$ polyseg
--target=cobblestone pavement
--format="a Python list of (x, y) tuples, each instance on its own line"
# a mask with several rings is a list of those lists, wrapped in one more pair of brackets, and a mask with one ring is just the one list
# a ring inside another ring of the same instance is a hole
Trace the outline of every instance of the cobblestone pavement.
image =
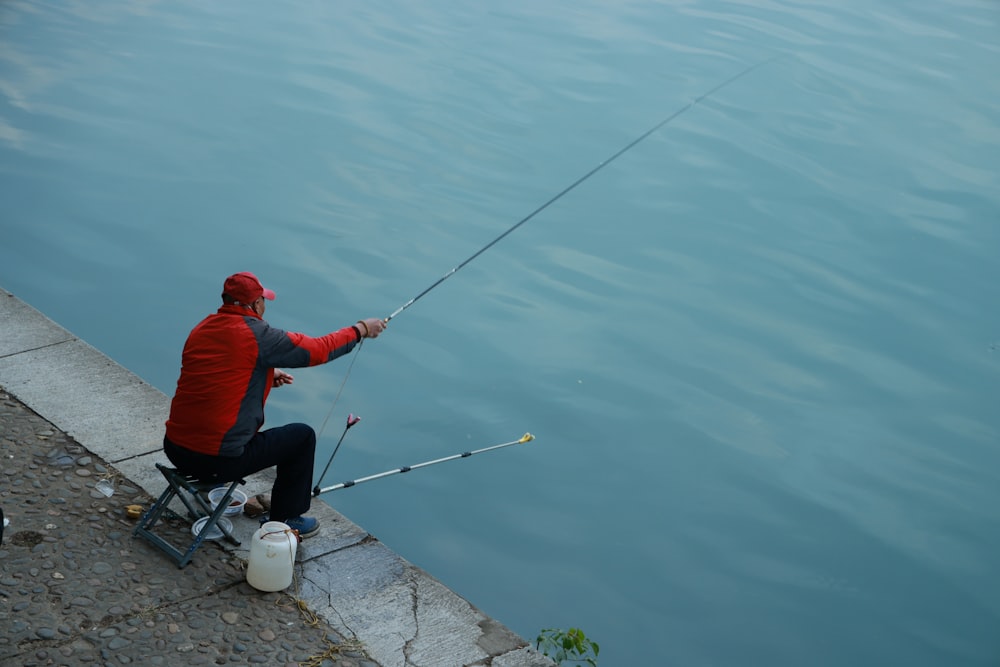
[[(144, 541), (131, 538), (135, 521), (126, 517), (124, 506), (137, 503), (147, 509), (153, 500), (110, 467), (0, 387), (0, 508), (9, 521), (0, 544), (0, 665), (221, 665), (225, 664), (308, 665), (316, 667), (379, 667), (362, 652), (296, 602), (293, 587), (282, 593), (261, 593), (244, 582), (244, 562), (208, 541), (183, 570)], [(108, 498), (94, 487), (101, 478), (113, 482), (115, 494)], [(189, 538), (189, 524), (178, 520), (169, 529)]]

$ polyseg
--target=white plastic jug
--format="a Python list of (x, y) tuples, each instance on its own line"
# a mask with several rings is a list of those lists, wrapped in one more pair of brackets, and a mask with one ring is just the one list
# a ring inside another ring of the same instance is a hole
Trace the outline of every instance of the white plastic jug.
[(270, 592), (283, 590), (291, 584), (298, 543), (298, 537), (289, 526), (280, 522), (266, 522), (254, 533), (251, 543), (249, 561), (246, 573), (247, 582), (258, 590)]

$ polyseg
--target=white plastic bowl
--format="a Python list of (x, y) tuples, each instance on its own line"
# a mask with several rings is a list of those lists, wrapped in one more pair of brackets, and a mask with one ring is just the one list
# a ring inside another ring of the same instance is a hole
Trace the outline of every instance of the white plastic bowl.
[[(207, 540), (216, 540), (221, 539), (224, 535), (223, 531), (218, 527), (221, 525), (228, 531), (232, 532), (232, 523), (227, 519), (220, 517), (218, 523), (210, 529), (204, 537)], [(209, 517), (202, 517), (193, 523), (191, 531), (193, 535), (197, 537), (204, 527)]]
[[(248, 498), (246, 494), (239, 489), (236, 489), (230, 499), (229, 507), (223, 513), (224, 516), (232, 516), (241, 513)], [(209, 491), (208, 498), (211, 506), (214, 510), (223, 496), (224, 496), (228, 487), (218, 487)]]

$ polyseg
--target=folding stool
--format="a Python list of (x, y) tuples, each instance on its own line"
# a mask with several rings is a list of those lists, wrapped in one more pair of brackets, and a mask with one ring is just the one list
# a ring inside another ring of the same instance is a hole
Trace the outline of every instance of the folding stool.
[[(201, 495), (216, 487), (218, 483), (201, 481), (196, 478), (156, 462), (156, 466), (166, 479), (168, 485), (157, 501), (146, 511), (132, 535), (142, 537), (163, 551), (175, 561), (180, 569), (185, 567), (191, 560), (194, 553), (201, 545), (207, 535), (216, 527), (222, 532), (226, 540), (234, 545), (239, 546), (240, 542), (234, 537), (230, 529), (218, 521), (228, 507), (232, 496), (238, 485), (245, 484), (245, 480), (237, 479), (230, 483), (225, 494), (213, 511), (210, 505)], [(194, 521), (205, 516), (209, 517), (199, 533), (184, 552), (151, 531), (175, 496), (179, 497), (187, 509), (190, 518)]]

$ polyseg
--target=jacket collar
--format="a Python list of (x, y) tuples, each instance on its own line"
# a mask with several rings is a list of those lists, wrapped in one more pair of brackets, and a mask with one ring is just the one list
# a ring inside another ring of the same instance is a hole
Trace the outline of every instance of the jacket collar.
[(243, 305), (229, 304), (224, 304), (217, 310), (218, 314), (222, 314), (237, 315), (245, 317), (248, 316), (258, 319), (262, 319), (255, 311)]

